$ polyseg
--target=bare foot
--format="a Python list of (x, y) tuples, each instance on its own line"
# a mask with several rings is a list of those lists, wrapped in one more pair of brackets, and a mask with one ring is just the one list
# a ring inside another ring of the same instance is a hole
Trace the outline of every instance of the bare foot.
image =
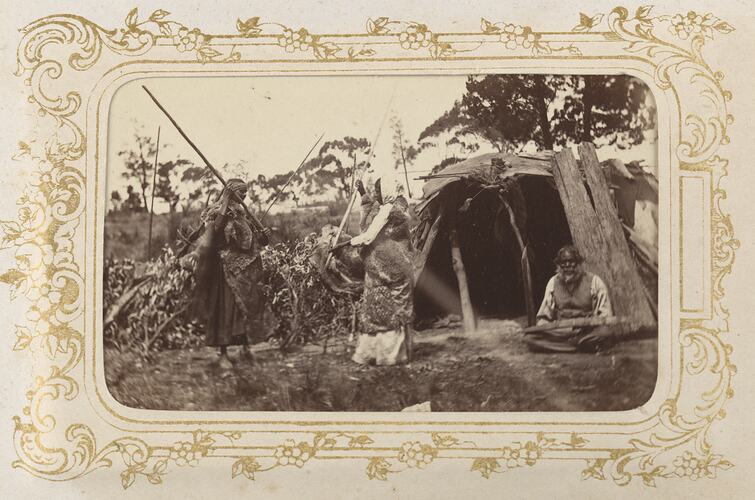
[(252, 348), (250, 345), (244, 345), (242, 348), (241, 355), (245, 361), (249, 362), (250, 363), (254, 362), (255, 358)]
[(232, 370), (234, 366), (230, 359), (226, 356), (221, 355), (220, 359), (218, 363), (218, 367), (222, 370), (229, 371), (227, 370)]

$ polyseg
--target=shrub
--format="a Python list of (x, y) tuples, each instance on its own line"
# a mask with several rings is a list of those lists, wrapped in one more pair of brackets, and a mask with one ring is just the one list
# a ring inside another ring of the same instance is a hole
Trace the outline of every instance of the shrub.
[(141, 284), (128, 305), (115, 321), (106, 327), (104, 334), (104, 343), (122, 349), (138, 349), (146, 354), (150, 349), (183, 348), (202, 345), (202, 332), (201, 325), (184, 315), (191, 301), (191, 291), (194, 281), (190, 272), (180, 266), (171, 250), (167, 249), (160, 257), (141, 266), (128, 259), (106, 261), (103, 288), (103, 303), (107, 314), (121, 296), (133, 288), (139, 277), (136, 271), (138, 267), (143, 267), (144, 274), (153, 276)]
[(316, 236), (313, 232), (302, 240), (290, 243), (282, 243), (265, 248), (262, 253), (263, 265), (265, 272), (265, 291), (276, 323), (273, 335), (281, 340), (284, 345), (294, 340), (298, 342), (319, 341), (348, 332), (353, 320), (354, 302), (349, 296), (332, 292), (326, 286), (310, 259), (316, 245)]

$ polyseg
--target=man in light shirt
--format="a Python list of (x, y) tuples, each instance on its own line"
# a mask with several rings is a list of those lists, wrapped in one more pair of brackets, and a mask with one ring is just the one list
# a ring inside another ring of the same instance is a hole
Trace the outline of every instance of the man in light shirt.
[[(537, 324), (542, 324), (578, 318), (601, 317), (607, 318), (613, 316), (612, 308), (607, 288), (601, 277), (584, 270), (582, 265), (584, 260), (577, 249), (570, 244), (559, 249), (555, 261), (557, 272), (547, 284), (542, 304), (537, 315)], [(577, 327), (555, 328), (543, 331), (530, 333), (525, 336), (525, 341), (531, 350), (542, 352), (574, 352), (581, 351), (594, 352), (610, 346), (615, 341), (611, 326), (596, 326), (594, 327)]]

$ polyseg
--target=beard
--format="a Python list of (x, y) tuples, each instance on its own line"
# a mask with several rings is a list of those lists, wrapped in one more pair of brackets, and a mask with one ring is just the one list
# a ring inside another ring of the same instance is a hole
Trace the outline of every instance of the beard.
[(572, 270), (561, 270), (559, 273), (561, 277), (566, 284), (572, 285), (578, 281), (582, 274), (580, 269), (576, 268)]

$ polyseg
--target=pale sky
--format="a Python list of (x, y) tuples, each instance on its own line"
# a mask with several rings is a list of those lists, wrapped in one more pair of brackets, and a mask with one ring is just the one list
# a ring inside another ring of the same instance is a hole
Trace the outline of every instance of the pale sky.
[[(324, 134), (323, 142), (348, 136), (363, 137), (372, 143), (388, 110), (371, 163), (378, 175), (393, 169), (391, 117), (402, 119), (406, 140), (414, 144), (422, 130), (449, 109), (464, 94), (466, 76), (443, 75), (439, 76), (282, 76), (226, 77), (172, 77), (141, 79), (127, 83), (116, 92), (110, 109), (108, 147), (108, 193), (116, 189), (124, 193), (128, 181), (121, 176), (123, 162), (117, 152), (132, 147), (136, 125), (143, 125), (140, 133), (156, 137), (158, 124), (161, 128), (160, 162), (179, 156), (201, 165), (201, 161), (140, 86), (146, 85), (215, 167), (246, 161), (249, 167), (248, 179), (263, 174), (267, 176), (291, 171), (297, 167), (320, 134)], [(648, 164), (655, 165), (655, 145), (646, 143), (634, 150), (622, 151), (605, 148), (599, 151), (599, 158), (645, 159)], [(429, 170), (446, 156), (445, 146), (425, 150), (409, 168), (413, 171)], [(412, 192), (420, 193), (422, 182), (412, 180)], [(156, 199), (156, 213), (168, 209)], [(412, 172), (409, 179), (419, 176), (423, 172)]]

